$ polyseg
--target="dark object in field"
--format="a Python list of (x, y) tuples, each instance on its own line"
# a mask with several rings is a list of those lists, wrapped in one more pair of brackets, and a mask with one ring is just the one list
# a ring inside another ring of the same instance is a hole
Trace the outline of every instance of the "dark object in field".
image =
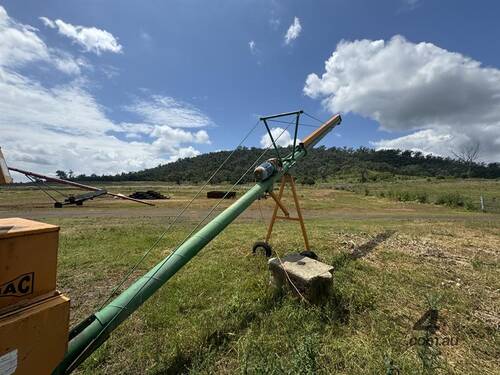
[(170, 196), (166, 196), (162, 194), (159, 192), (151, 190), (149, 190), (144, 192), (142, 191), (138, 191), (133, 193), (128, 196), (135, 199), (147, 200), (164, 199), (170, 199)]
[(74, 204), (78, 206), (82, 206), (84, 201), (93, 199), (100, 196), (108, 194), (107, 193), (107, 191), (103, 189), (99, 189), (101, 190), (98, 190), (87, 193), (74, 196), (75, 195), (71, 195), (62, 202), (57, 201), (54, 203), (54, 207), (57, 208), (61, 208), (65, 205), (67, 205)]
[(256, 255), (258, 250), (259, 252), (260, 253), (264, 253), (264, 255), (268, 258), (272, 256), (272, 248), (270, 244), (266, 242), (260, 241), (256, 242), (255, 242), (252, 249), (252, 253), (255, 255)]
[(208, 191), (207, 194), (207, 198), (210, 199), (219, 199), (223, 198), (228, 199), (232, 199), (236, 198), (236, 192), (218, 191)]

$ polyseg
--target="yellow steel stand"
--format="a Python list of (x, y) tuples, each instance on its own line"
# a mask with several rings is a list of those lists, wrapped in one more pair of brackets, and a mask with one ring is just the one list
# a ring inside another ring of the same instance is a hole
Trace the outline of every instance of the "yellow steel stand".
[[(276, 203), (274, 209), (273, 213), (268, 229), (266, 237), (266, 243), (268, 243), (271, 236), (274, 224), (277, 219), (296, 221), (299, 221), (305, 245), (305, 249), (309, 251), (310, 250), (309, 243), (303, 218), (299, 203), (299, 201), (295, 186), (294, 177), (288, 174), (284, 174), (281, 179), (281, 182), (279, 190), (278, 195), (271, 191), (270, 195)], [(298, 217), (290, 217), (290, 212), (286, 209), (281, 201), (283, 194), (285, 186), (288, 182), (291, 187), (293, 197)], [(278, 216), (278, 207), (283, 212), (284, 216)]]

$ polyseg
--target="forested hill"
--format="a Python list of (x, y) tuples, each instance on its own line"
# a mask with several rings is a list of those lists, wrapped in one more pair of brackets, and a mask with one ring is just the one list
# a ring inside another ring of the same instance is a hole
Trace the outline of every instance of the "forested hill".
[[(448, 158), (437, 157), (409, 151), (389, 150), (376, 151), (372, 149), (364, 148), (355, 149), (319, 147), (310, 151), (308, 155), (298, 163), (294, 169), (294, 173), (300, 182), (311, 183), (315, 181), (326, 181), (332, 178), (349, 175), (358, 177), (362, 180), (385, 179), (391, 178), (395, 175), (401, 175), (431, 177), (467, 177), (500, 178), (500, 163), (487, 164), (467, 163)], [(75, 180), (112, 181), (167, 181), (177, 183), (198, 183), (207, 180), (210, 176), (229, 155), (231, 151), (220, 151), (183, 159), (167, 164), (137, 172), (119, 174), (114, 176), (78, 176)], [(257, 148), (239, 148), (213, 180), (213, 183), (234, 182), (247, 170), (264, 150)], [(249, 173), (242, 183), (253, 181), (253, 173)], [(274, 156), (274, 150), (270, 150), (262, 160)], [(281, 154), (287, 154), (291, 149), (282, 149)]]

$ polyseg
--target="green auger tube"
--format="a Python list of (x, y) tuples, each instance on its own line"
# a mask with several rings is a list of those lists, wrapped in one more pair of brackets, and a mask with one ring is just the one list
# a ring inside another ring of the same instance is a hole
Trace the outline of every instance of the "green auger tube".
[(52, 374), (67, 374), (73, 370), (107, 340), (112, 331), (117, 327), (175, 274), (256, 200), (272, 189), (274, 184), (286, 173), (307, 153), (307, 149), (312, 147), (337, 125), (342, 121), (340, 115), (335, 115), (308, 136), (292, 153), (283, 159), (283, 168), (274, 175), (263, 181), (259, 182), (235, 202), (197, 232), (181, 245), (169, 256), (163, 260), (102, 309), (91, 316), (81, 323), (73, 330), (64, 359), (54, 370)]

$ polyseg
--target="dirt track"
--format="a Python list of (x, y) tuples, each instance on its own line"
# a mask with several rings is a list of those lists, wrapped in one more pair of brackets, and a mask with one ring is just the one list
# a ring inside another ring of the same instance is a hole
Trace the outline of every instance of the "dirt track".
[[(92, 218), (115, 217), (121, 218), (126, 217), (161, 217), (168, 218), (175, 217), (181, 209), (180, 207), (120, 207), (93, 207), (89, 205), (82, 207), (67, 207), (60, 209), (45, 207), (39, 207), (30, 209), (25, 207), (18, 209), (0, 207), (0, 218), (13, 217), (13, 216), (33, 219), (54, 218)], [(368, 219), (379, 220), (397, 220), (404, 221), (423, 220), (460, 221), (466, 218), (483, 221), (493, 221), (498, 219), (498, 215), (481, 213), (460, 213), (450, 215), (449, 211), (442, 212), (438, 211), (424, 213), (418, 210), (406, 209), (391, 209), (361, 212), (352, 210), (340, 209), (336, 210), (308, 209), (303, 211), (305, 218), (324, 219), (364, 220)], [(183, 217), (190, 220), (198, 220), (205, 217), (210, 211), (206, 208), (194, 208), (185, 212)], [(257, 206), (253, 206), (239, 217), (248, 220), (261, 219), (261, 213)], [(267, 222), (271, 214), (271, 210), (267, 207), (262, 209), (262, 213)], [(218, 208), (214, 214), (220, 212), (223, 208)]]

